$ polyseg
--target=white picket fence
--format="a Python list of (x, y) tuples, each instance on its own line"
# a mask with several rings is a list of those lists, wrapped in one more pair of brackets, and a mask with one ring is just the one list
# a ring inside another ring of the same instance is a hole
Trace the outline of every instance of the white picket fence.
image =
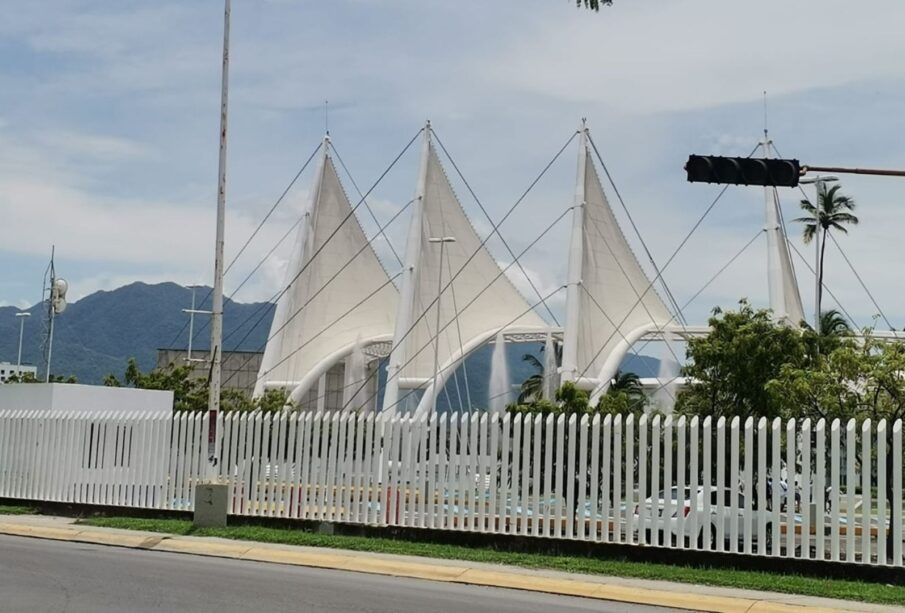
[[(308, 413), (220, 415), (217, 472), (229, 485), (231, 514), (520, 535), (886, 565), (903, 566), (903, 467), (902, 424), (750, 419), (600, 417), (449, 414), (420, 419)], [(47, 413), (22, 411), (0, 414), (0, 498), (191, 511), (194, 485), (206, 475), (208, 424), (206, 414), (153, 415), (129, 413)]]

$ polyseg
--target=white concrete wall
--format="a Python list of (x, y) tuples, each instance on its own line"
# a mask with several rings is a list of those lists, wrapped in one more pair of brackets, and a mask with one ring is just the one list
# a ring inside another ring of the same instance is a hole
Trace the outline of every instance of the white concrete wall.
[(145, 390), (140, 389), (57, 383), (37, 384), (10, 384), (0, 386), (0, 412), (16, 410), (71, 411), (101, 412), (108, 411), (136, 411), (158, 413), (172, 413), (174, 395), (172, 391)]

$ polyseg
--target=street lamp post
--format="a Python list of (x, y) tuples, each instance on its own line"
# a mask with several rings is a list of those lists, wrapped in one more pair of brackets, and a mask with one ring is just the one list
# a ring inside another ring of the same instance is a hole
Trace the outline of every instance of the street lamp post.
[(187, 309), (182, 309), (182, 312), (189, 314), (189, 330), (187, 352), (187, 356), (184, 361), (191, 366), (192, 363), (206, 361), (203, 359), (196, 359), (192, 357), (194, 330), (194, 319), (196, 314), (212, 315), (212, 311), (196, 309), (196, 292), (197, 286), (193, 285), (192, 288), (192, 295), (191, 308)]
[(20, 319), (20, 330), (18, 347), (17, 368), (17, 376), (20, 380), (21, 378), (22, 350), (23, 346), (24, 326), (26, 318), (30, 317), (31, 313), (23, 311), (16, 314), (16, 317)]
[(438, 291), (436, 309), (437, 309), (434, 366), (432, 388), (433, 397), (432, 402), (434, 411), (436, 412), (436, 405), (439, 394), (439, 390), (437, 390), (437, 382), (439, 366), (440, 316), (440, 305), (442, 290), (442, 277), (444, 248), (446, 243), (451, 243), (456, 241), (455, 237), (448, 236), (442, 237), (432, 237), (428, 239), (429, 243), (440, 243), (440, 254), (438, 272)]
[[(820, 232), (819, 221), (815, 219), (817, 226), (815, 234), (815, 317), (814, 329), (818, 334), (820, 331), (821, 309), (821, 281), (819, 273), (821, 242), (823, 239)], [(802, 178), (799, 183), (808, 184), (815, 184), (816, 196), (815, 207), (819, 210), (821, 199), (825, 191), (825, 183), (838, 181), (838, 178), (834, 176), (818, 176), (811, 178)]]

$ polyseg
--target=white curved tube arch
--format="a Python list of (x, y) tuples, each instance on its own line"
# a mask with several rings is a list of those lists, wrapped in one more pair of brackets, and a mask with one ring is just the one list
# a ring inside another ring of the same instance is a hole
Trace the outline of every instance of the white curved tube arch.
[(316, 384), (321, 377), (325, 373), (336, 364), (350, 355), (357, 345), (364, 347), (370, 344), (392, 341), (392, 335), (387, 334), (363, 339), (359, 341), (351, 343), (343, 347), (321, 360), (312, 370), (307, 373), (293, 390), (287, 400), (287, 407), (291, 405), (299, 403), (305, 396), (312, 386)]
[[(436, 383), (439, 390), (443, 389), (449, 379), (468, 355), (490, 341), (499, 334), (501, 328), (494, 328), (485, 331), (469, 340), (444, 364), (440, 368), (437, 377)], [(432, 380), (427, 386), (414, 415), (418, 417), (429, 413), (433, 407), (434, 384)], [(546, 333), (551, 329), (544, 327), (536, 327), (515, 326), (503, 328), (503, 332), (509, 334), (532, 333)]]

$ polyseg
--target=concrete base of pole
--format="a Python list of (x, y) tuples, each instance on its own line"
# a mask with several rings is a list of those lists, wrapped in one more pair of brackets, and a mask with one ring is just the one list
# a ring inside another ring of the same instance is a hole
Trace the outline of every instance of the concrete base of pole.
[(194, 498), (194, 509), (193, 526), (198, 527), (225, 527), (227, 523), (228, 497), (228, 485), (219, 483), (200, 483), (195, 487)]

